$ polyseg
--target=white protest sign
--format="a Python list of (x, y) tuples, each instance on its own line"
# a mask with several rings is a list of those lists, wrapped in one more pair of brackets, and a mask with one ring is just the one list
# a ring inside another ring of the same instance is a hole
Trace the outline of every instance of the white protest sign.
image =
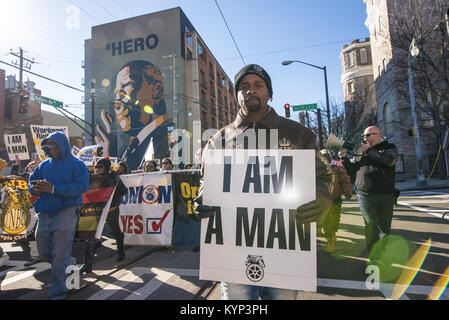
[(45, 153), (43, 149), (41, 147), (41, 143), (43, 139), (44, 139), (54, 132), (59, 131), (65, 134), (68, 140), (69, 140), (69, 138), (68, 127), (57, 126), (37, 125), (30, 125), (30, 127), (33, 139), (35, 145), (36, 151), (41, 160), (47, 159), (48, 158)]
[(226, 149), (224, 150), (204, 150), (205, 164), (203, 204), (218, 207), (213, 218), (202, 219), (201, 226), (200, 279), (308, 291), (316, 291), (316, 224), (298, 224), (295, 215), (297, 207), (315, 199), (315, 150), (248, 150)]
[(128, 190), (127, 194), (121, 198), (120, 213), (120, 227), (124, 235), (124, 243), (127, 245), (133, 245), (166, 246), (171, 245), (174, 218), (173, 205), (173, 199), (171, 174), (155, 173), (138, 174), (121, 175), (120, 178)]
[(91, 166), (95, 164), (96, 163), (94, 163), (97, 152), (99, 145), (89, 145), (91, 146), (86, 146), (80, 149), (76, 156), (78, 158), (86, 164), (86, 165)]
[(9, 160), (14, 161), (16, 155), (18, 156), (19, 160), (29, 160), (30, 158), (28, 150), (27, 143), (26, 135), (24, 134), (17, 134), (13, 135), (4, 135), (5, 146), (7, 150), (9, 158)]

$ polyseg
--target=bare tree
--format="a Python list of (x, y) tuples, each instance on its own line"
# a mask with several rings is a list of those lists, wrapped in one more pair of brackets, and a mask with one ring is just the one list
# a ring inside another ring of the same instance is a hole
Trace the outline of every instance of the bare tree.
[[(447, 12), (447, 1), (417, 0), (415, 1), (395, 1), (391, 11), (389, 34), (385, 35), (387, 40), (391, 42), (393, 52), (391, 66), (396, 69), (393, 82), (400, 95), (407, 102), (410, 96), (407, 77), (408, 63), (407, 57), (413, 40), (420, 51), (419, 55), (413, 59), (411, 64), (414, 81), (414, 93), (416, 101), (416, 109), (420, 123), (420, 133), (427, 144), (441, 145), (445, 131), (449, 122), (449, 40), (445, 23), (445, 16)], [(399, 126), (411, 128), (411, 124), (399, 119)], [(442, 176), (444, 164), (440, 155), (440, 176)]]

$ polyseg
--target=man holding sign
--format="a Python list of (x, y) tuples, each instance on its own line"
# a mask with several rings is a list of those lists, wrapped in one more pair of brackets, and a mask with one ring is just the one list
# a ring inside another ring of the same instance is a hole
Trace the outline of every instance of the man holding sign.
[[(220, 275), (215, 280), (222, 280), (222, 299), (252, 300), (257, 299), (295, 299), (299, 289), (312, 290), (316, 287), (316, 248), (310, 223), (318, 220), (331, 206), (331, 197), (329, 191), (330, 176), (327, 167), (316, 155), (316, 138), (314, 133), (297, 122), (280, 117), (268, 104), (273, 95), (271, 81), (267, 72), (258, 65), (246, 65), (235, 77), (235, 96), (241, 108), (234, 122), (217, 132), (208, 143), (203, 154), (204, 176), (199, 196), (196, 200), (196, 211), (201, 219), (209, 217), (208, 223), (203, 220), (200, 277), (214, 280), (213, 269)], [(286, 266), (270, 257), (273, 252), (285, 256), (301, 257), (300, 264), (306, 264), (305, 285), (298, 284), (297, 278), (291, 275), (297, 266)], [(223, 265), (214, 265), (214, 261), (222, 261)]]

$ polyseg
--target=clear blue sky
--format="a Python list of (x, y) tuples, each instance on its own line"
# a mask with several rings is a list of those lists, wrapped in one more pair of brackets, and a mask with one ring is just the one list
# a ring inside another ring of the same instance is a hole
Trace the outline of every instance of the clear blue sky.
[[(301, 60), (315, 65), (326, 66), (328, 70), (329, 96), (341, 102), (343, 98), (343, 91), (340, 80), (341, 74), (340, 54), (343, 44), (370, 36), (365, 24), (366, 10), (363, 0), (217, 0), (235, 38), (246, 63), (257, 63), (264, 67), (272, 77), (274, 96), (271, 104), (282, 115), (284, 103), (298, 104), (315, 103), (325, 103), (324, 77), (322, 70), (296, 63), (289, 66), (281, 66), (282, 60)], [(0, 60), (10, 63), (18, 59), (8, 54), (11, 50), (18, 52), (19, 47), (23, 48), (27, 58), (34, 58), (37, 63), (33, 65), (31, 71), (82, 89), (81, 80), (85, 75), (80, 63), (84, 58), (84, 40), (90, 38), (92, 26), (180, 6), (232, 81), (243, 64), (214, 0), (126, 0), (2, 0), (0, 7), (3, 14), (0, 20)], [(42, 90), (42, 95), (62, 101), (70, 106), (70, 110), (78, 115), (84, 114), (81, 93), (25, 73), (24, 78), (36, 82), (36, 87)], [(66, 24), (73, 4), (80, 9), (79, 28), (69, 29)], [(0, 64), (0, 68), (6, 70), (6, 74), (19, 74), (17, 69)], [(56, 112), (51, 106), (42, 106), (47, 110)]]

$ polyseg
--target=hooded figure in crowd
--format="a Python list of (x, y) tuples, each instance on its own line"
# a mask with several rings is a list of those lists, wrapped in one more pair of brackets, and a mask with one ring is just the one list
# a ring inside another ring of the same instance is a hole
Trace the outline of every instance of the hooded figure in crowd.
[(88, 169), (84, 163), (72, 155), (70, 146), (67, 138), (62, 132), (54, 132), (41, 142), (42, 148), (49, 158), (39, 164), (30, 176), (29, 181), (29, 190), (32, 195), (38, 195), (39, 199), (33, 204), (38, 215), (38, 225), (36, 231), (36, 241), (41, 259), (51, 263), (51, 284), (49, 299), (64, 299), (67, 293), (66, 280), (66, 267), (75, 263), (74, 259), (71, 255), (74, 235), (78, 219), (77, 205), (82, 204), (82, 194), (87, 191), (89, 182)]

